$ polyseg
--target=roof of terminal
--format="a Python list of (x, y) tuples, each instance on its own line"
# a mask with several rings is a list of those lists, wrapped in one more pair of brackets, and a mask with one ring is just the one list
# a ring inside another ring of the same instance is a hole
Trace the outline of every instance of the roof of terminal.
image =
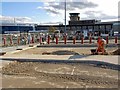
[(81, 13), (68, 13), (71, 15), (79, 15)]

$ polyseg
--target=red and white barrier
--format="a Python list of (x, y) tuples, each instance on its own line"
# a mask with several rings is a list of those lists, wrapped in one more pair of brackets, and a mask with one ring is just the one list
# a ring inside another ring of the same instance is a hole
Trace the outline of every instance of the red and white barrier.
[(92, 37), (91, 36), (89, 42), (91, 45), (92, 41)]
[(73, 40), (73, 44), (76, 44), (76, 37), (74, 35)]
[(66, 34), (64, 37), (64, 44), (66, 44), (67, 38)]
[(118, 43), (118, 38), (119, 37), (115, 36), (115, 43)]
[(48, 44), (50, 44), (50, 36), (48, 34)]
[(39, 41), (40, 45), (42, 42), (42, 37), (40, 36)]
[(20, 37), (18, 36), (17, 43), (19, 46), (20, 42)]
[(84, 42), (84, 38), (82, 36), (81, 40), (81, 44), (85, 43)]
[(30, 42), (34, 43), (34, 37), (32, 37), (32, 41)]
[(58, 36), (56, 36), (56, 44), (58, 44)]
[(108, 39), (108, 35), (106, 38), (106, 44), (110, 43), (109, 42)]
[(5, 47), (6, 45), (6, 36), (3, 37), (3, 43)]
[(11, 34), (10, 39), (10, 43), (12, 46), (13, 42), (13, 39)]

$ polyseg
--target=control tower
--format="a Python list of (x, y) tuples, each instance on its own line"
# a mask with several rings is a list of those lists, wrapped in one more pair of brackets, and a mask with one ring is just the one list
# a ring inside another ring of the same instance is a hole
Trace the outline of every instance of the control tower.
[(80, 19), (79, 14), (81, 13), (70, 13), (70, 21), (79, 21)]

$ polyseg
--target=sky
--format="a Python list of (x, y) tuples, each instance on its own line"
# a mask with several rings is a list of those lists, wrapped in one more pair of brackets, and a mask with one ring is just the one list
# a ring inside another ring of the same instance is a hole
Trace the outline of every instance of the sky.
[[(18, 23), (30, 23), (47, 24), (64, 24), (65, 17), (64, 10), (65, 3), (64, 2), (65, 0), (2, 0), (2, 1), (0, 4), (2, 8), (1, 12), (0, 13), (0, 21), (5, 22), (9, 22), (13, 23), (14, 21)], [(119, 14), (118, 16), (119, 11), (118, 8), (118, 3), (120, 0), (66, 0), (66, 8), (67, 10), (66, 14), (66, 19), (67, 23), (70, 19), (69, 18), (69, 13), (80, 13), (80, 15), (79, 15), (81, 20), (92, 19), (94, 19), (104, 21), (111, 21), (118, 20)]]

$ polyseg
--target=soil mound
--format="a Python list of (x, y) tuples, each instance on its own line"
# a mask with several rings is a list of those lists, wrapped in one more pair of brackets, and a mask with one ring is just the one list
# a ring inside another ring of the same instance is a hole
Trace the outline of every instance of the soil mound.
[(113, 55), (120, 55), (120, 49), (115, 50), (117, 51), (112, 52)]

